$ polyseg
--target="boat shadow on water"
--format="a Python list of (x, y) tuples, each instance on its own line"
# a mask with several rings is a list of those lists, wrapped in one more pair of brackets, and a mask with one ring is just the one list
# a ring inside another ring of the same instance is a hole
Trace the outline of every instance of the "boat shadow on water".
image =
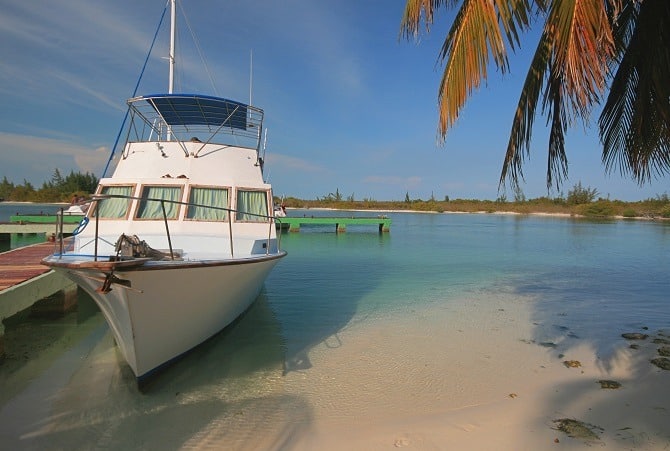
[(308, 371), (313, 365), (309, 354), (317, 347), (325, 351), (343, 346), (341, 332), (356, 322), (365, 320), (360, 311), (360, 303), (367, 295), (377, 289), (382, 276), (385, 272), (384, 249), (391, 237), (387, 234), (376, 236), (369, 233), (317, 233), (302, 232), (295, 234), (285, 234), (282, 238), (282, 246), (289, 251), (288, 260), (279, 263), (268, 279), (266, 286), (270, 303), (281, 325), (284, 351), (283, 374)]

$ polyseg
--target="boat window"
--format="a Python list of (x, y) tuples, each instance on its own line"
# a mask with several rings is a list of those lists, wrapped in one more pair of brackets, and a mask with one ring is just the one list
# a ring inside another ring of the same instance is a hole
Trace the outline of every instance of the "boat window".
[[(131, 201), (131, 198), (109, 198), (98, 201), (97, 208), (93, 209), (92, 217), (95, 217), (97, 209), (98, 218), (109, 219), (115, 219), (126, 218)], [(133, 188), (132, 186), (103, 186), (99, 194), (125, 196), (131, 196)]]
[(192, 187), (189, 196), (189, 204), (186, 216), (187, 219), (211, 221), (225, 221), (227, 218), (227, 210), (229, 203), (229, 192), (227, 188)]
[(236, 221), (259, 222), (268, 222), (267, 191), (262, 191), (238, 190), (237, 193)]
[[(179, 211), (179, 203), (181, 200), (181, 187), (169, 186), (144, 186), (142, 190), (142, 198), (140, 201), (137, 213), (137, 219), (163, 219), (163, 207), (160, 205), (163, 204), (165, 209), (165, 214), (168, 219), (176, 219)], [(163, 200), (166, 202), (159, 201)]]

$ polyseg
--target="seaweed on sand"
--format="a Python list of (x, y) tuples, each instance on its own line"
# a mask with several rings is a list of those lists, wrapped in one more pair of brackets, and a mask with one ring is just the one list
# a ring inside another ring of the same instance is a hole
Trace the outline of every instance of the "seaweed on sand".
[(600, 437), (599, 434), (603, 432), (603, 429), (597, 426), (586, 423), (575, 419), (564, 418), (562, 419), (553, 420), (556, 425), (556, 429), (565, 433), (570, 437), (581, 439), (588, 441), (599, 441)]

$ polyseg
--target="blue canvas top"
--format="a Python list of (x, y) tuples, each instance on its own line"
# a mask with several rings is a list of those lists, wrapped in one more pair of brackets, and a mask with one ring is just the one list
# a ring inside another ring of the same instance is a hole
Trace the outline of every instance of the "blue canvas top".
[(202, 125), (212, 127), (224, 126), (243, 130), (247, 130), (247, 113), (248, 105), (222, 98), (190, 94), (154, 94), (129, 99), (129, 103), (144, 101), (148, 102), (155, 111), (169, 126), (186, 127), (196, 125)]

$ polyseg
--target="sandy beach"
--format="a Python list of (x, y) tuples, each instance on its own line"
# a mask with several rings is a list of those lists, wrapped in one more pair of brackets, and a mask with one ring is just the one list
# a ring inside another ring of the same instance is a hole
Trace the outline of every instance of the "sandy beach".
[[(670, 449), (670, 372), (649, 363), (670, 340), (670, 331), (641, 331), (650, 336), (643, 340), (625, 340), (620, 334), (633, 331), (611, 331), (616, 351), (606, 356), (576, 338), (561, 342), (537, 342), (531, 338), (533, 325), (524, 302), (512, 301), (492, 305), (489, 300), (472, 301), (448, 313), (454, 324), (441, 324), (443, 316), (427, 311), (415, 313), (430, 335), (417, 336), (416, 327), (402, 318), (388, 318), (388, 323), (373, 334), (357, 335), (355, 326), (342, 332), (339, 338), (344, 343), (340, 348), (314, 350), (311, 380), (316, 381), (311, 425), (290, 439), (282, 449), (309, 450), (362, 450), (405, 449), (428, 450), (473, 449), (529, 450), (552, 449), (590, 449), (594, 447), (616, 450), (640, 449), (657, 450)], [(425, 340), (424, 353), (408, 352), (407, 341)], [(257, 444), (262, 448), (273, 449), (277, 436)], [(422, 370), (406, 371), (408, 361)], [(374, 380), (352, 377), (376, 374)], [(425, 365), (416, 366), (416, 360), (424, 361)], [(289, 373), (288, 378), (302, 376)], [(394, 359), (380, 357), (394, 355)]]

